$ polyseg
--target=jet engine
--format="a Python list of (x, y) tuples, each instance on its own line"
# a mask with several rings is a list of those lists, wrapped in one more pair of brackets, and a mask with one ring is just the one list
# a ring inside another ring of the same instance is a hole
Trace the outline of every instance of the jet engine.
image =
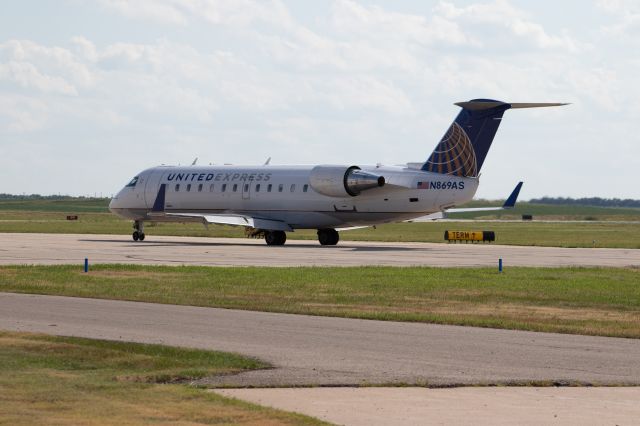
[(313, 168), (310, 174), (310, 185), (318, 193), (329, 196), (334, 197), (357, 196), (363, 191), (385, 185), (385, 178), (382, 176), (363, 171), (357, 166), (343, 166), (321, 165)]

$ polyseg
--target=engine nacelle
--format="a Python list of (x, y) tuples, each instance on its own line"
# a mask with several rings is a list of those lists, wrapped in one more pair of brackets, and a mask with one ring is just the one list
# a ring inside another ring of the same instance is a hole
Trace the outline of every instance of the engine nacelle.
[(371, 173), (362, 171), (359, 166), (343, 166), (321, 165), (313, 168), (310, 174), (310, 184), (314, 191), (327, 196), (335, 197), (356, 196), (365, 190), (385, 186), (385, 177)]

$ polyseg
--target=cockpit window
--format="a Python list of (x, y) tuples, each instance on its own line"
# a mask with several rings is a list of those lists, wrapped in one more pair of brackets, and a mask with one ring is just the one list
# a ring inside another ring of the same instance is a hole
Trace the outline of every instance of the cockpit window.
[(135, 187), (138, 181), (139, 177), (137, 176), (136, 176), (125, 186), (128, 187)]

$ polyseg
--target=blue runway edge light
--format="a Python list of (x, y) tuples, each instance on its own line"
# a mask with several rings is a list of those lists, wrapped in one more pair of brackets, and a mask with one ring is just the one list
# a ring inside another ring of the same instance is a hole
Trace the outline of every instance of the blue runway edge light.
[(84, 261), (84, 272), (87, 273), (88, 271), (89, 262), (88, 264), (88, 258), (85, 258)]
[(499, 258), (498, 264), (498, 268), (499, 272), (502, 272), (503, 270), (503, 262), (502, 258)]

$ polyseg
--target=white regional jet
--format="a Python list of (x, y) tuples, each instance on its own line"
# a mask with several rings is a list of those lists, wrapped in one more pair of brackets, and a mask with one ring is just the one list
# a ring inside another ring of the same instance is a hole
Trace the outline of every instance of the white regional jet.
[[(463, 108), (425, 163), (409, 163), (403, 166), (361, 165), (272, 166), (268, 164), (260, 166), (159, 166), (139, 172), (111, 201), (109, 207), (113, 213), (134, 221), (133, 239), (141, 242), (145, 237), (143, 225), (145, 221), (201, 222), (245, 226), (249, 236), (264, 236), (267, 245), (284, 245), (287, 233), (299, 229), (316, 229), (320, 245), (334, 245), (339, 242), (338, 230), (433, 216), (440, 217), (446, 212), (487, 210), (487, 208), (457, 209), (452, 207), (471, 201), (478, 187), (480, 171), (505, 111), (512, 108), (528, 108), (566, 105), (559, 103), (507, 103), (484, 98), (455, 104)], [(502, 208), (512, 207), (520, 189), (520, 183)]]

